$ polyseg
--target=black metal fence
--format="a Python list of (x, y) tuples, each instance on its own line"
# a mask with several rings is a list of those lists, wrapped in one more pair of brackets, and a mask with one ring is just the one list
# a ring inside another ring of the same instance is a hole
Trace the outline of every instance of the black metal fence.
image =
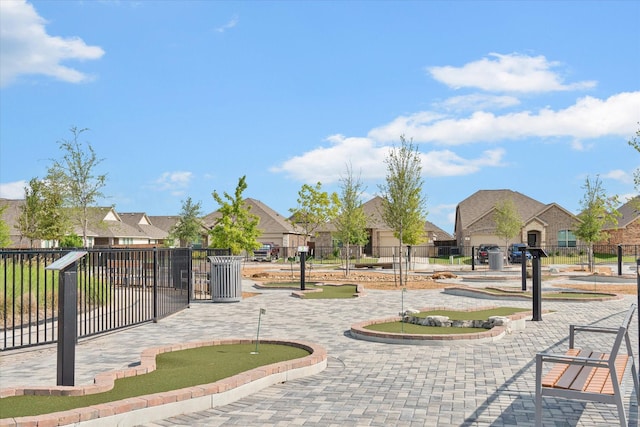
[[(78, 287), (78, 339), (109, 331), (157, 320), (188, 307), (190, 299), (191, 249), (148, 248), (144, 249), (88, 249), (86, 256), (78, 261), (77, 269)], [(1, 250), (0, 255), (0, 272), (1, 350), (13, 349), (56, 342), (57, 338), (59, 272), (45, 268), (68, 252), (59, 250)]]
[[(404, 246), (403, 251), (403, 260), (406, 260), (410, 251), (410, 260), (432, 264), (452, 264), (469, 266), (473, 263), (477, 267), (482, 268), (478, 261), (478, 247), (470, 246), (439, 246), (426, 245), (413, 247), (409, 250)], [(635, 264), (640, 255), (640, 245), (595, 245), (593, 249), (593, 264), (615, 264), (620, 261), (626, 264)], [(542, 259), (542, 265), (585, 265), (589, 263), (589, 245), (571, 247), (548, 246), (544, 248), (548, 256)], [(371, 253), (365, 253), (360, 247), (350, 247), (349, 259), (361, 263), (386, 261), (390, 262), (399, 258), (399, 250), (397, 246), (380, 246), (371, 248)], [(311, 258), (311, 262), (319, 264), (333, 264), (342, 262), (346, 255), (344, 248), (334, 247), (319, 247), (312, 248), (307, 256)], [(273, 257), (272, 262), (286, 263), (299, 261), (299, 254), (296, 248), (278, 248), (279, 257)], [(508, 246), (503, 246), (499, 248), (506, 255), (508, 251)], [(251, 254), (246, 254), (247, 262), (252, 259)]]

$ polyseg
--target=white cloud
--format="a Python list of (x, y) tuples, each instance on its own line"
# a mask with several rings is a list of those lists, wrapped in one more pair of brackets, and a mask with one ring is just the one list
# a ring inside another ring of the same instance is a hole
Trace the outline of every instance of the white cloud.
[(456, 145), (477, 142), (512, 140), (531, 137), (546, 138), (566, 137), (580, 140), (615, 135), (625, 136), (634, 133), (640, 104), (640, 92), (626, 92), (614, 95), (604, 100), (592, 97), (579, 98), (575, 104), (567, 108), (555, 111), (549, 108), (542, 109), (536, 113), (525, 111), (498, 115), (489, 112), (477, 111), (470, 116), (461, 118), (441, 115), (431, 112), (421, 112), (397, 118), (390, 123), (370, 131), (368, 136), (377, 141), (394, 141), (402, 134), (417, 142), (428, 142), (446, 145)]
[(452, 111), (456, 112), (461, 111), (470, 111), (510, 107), (521, 104), (518, 98), (511, 96), (496, 96), (483, 94), (479, 94), (475, 94), (453, 97), (449, 98), (443, 102), (433, 105), (436, 107), (448, 111)]
[(158, 191), (169, 191), (171, 195), (178, 196), (183, 195), (193, 177), (192, 172), (182, 171), (177, 171), (175, 172), (164, 172), (159, 178), (154, 181), (153, 188)]
[(466, 87), (478, 88), (486, 91), (519, 93), (561, 91), (592, 88), (597, 84), (593, 81), (586, 81), (569, 84), (564, 84), (561, 76), (552, 70), (560, 65), (558, 62), (550, 62), (543, 56), (532, 57), (515, 53), (506, 55), (502, 54), (491, 53), (489, 57), (465, 64), (461, 67), (445, 66), (434, 66), (427, 69), (433, 78), (455, 89)]
[(628, 184), (633, 183), (633, 176), (632, 174), (619, 169), (616, 169), (601, 175), (602, 178), (609, 179), (623, 183)]
[(47, 75), (66, 82), (79, 83), (91, 79), (87, 75), (75, 69), (61, 65), (64, 60), (78, 60), (97, 59), (103, 56), (104, 50), (97, 46), (89, 46), (81, 39), (77, 37), (65, 38), (48, 35), (45, 28), (46, 21), (39, 16), (32, 5), (23, 0), (0, 1), (0, 87), (9, 85), (22, 75), (35, 74)]
[[(359, 174), (363, 180), (380, 180), (386, 176), (386, 166), (384, 162), (392, 146), (378, 146), (369, 138), (346, 138), (340, 135), (333, 135), (326, 140), (333, 144), (328, 147), (319, 147), (302, 155), (291, 158), (279, 166), (271, 169), (272, 172), (288, 174), (292, 178), (308, 183), (320, 182), (327, 184), (338, 182), (345, 173), (347, 164), (350, 164), (354, 174)], [(503, 149), (486, 150), (478, 159), (465, 159), (448, 150), (438, 151), (432, 151), (420, 154), (424, 176), (431, 177), (454, 176), (467, 175), (478, 171), (482, 167), (490, 166), (495, 167), (502, 166), (502, 160), (505, 154)]]
[(6, 183), (0, 183), (0, 198), (13, 199), (24, 199), (25, 195), (25, 189), (28, 185), (27, 181), (23, 180), (21, 181), (12, 182)]
[(227, 23), (217, 28), (216, 27), (216, 32), (223, 33), (229, 29), (233, 28), (239, 23), (239, 19), (237, 15), (234, 15)]

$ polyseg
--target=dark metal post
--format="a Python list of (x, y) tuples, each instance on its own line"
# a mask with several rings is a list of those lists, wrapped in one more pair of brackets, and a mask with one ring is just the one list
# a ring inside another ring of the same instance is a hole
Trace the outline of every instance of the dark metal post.
[(158, 277), (159, 273), (158, 256), (158, 250), (154, 246), (153, 255), (153, 266), (154, 270), (153, 279), (153, 322), (157, 324), (158, 318)]
[(58, 296), (59, 300), (58, 313), (57, 364), (57, 385), (66, 386), (74, 386), (75, 354), (75, 349), (77, 337), (77, 268), (75, 262), (64, 270), (59, 271), (59, 283)]
[(622, 250), (622, 246), (620, 243), (617, 247), (617, 255), (618, 275), (621, 276), (622, 274), (622, 264), (623, 266), (622, 259), (623, 252)]
[(541, 250), (532, 251), (532, 275), (533, 297), (533, 321), (542, 321), (541, 308), (542, 295), (541, 270), (541, 258), (543, 251)]
[(527, 282), (526, 278), (527, 266), (527, 259), (526, 255), (527, 251), (527, 246), (525, 246), (521, 248), (521, 290), (526, 292), (527, 288)]
[(306, 251), (300, 251), (300, 288), (303, 292), (305, 289), (305, 269), (306, 255)]
[(472, 246), (471, 249), (471, 270), (474, 271), (475, 269), (475, 246)]
[[(638, 305), (636, 309), (637, 311), (640, 307), (640, 258), (637, 258), (636, 270), (637, 282), (637, 303)], [(636, 313), (636, 314), (638, 318), (639, 336), (640, 334), (640, 313)], [(639, 350), (638, 354), (640, 354), (640, 339), (639, 342)], [(640, 372), (639, 374), (639, 380), (640, 378)]]

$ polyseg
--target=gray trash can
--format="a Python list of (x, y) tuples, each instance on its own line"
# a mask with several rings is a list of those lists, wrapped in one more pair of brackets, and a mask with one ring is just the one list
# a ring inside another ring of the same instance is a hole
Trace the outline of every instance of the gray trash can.
[(498, 271), (502, 271), (503, 269), (503, 265), (504, 257), (502, 252), (498, 250), (493, 250), (495, 251), (489, 251), (488, 254), (489, 269), (492, 270)]
[(241, 265), (242, 257), (238, 256), (209, 256), (208, 258), (211, 264), (210, 285), (211, 296), (213, 302), (240, 302), (242, 298)]

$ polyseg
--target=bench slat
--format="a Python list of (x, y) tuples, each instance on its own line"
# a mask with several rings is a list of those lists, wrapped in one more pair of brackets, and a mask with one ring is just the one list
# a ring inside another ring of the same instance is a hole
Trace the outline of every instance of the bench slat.
[[(598, 370), (599, 369), (591, 366), (585, 366), (579, 371), (581, 372), (577, 375), (570, 388), (574, 390), (578, 390), (583, 391), (587, 385), (591, 383), (594, 377)], [(594, 352), (588, 357), (602, 359), (607, 357), (607, 354)]]
[[(555, 363), (551, 369), (543, 378), (541, 383), (543, 387), (554, 387), (559, 378), (562, 376), (569, 365), (562, 363)], [(567, 356), (576, 356), (580, 353), (580, 349), (569, 349), (566, 353)]]
[[(571, 389), (573, 383), (584, 367), (579, 365), (569, 365), (565, 371), (561, 378), (559, 378), (554, 387), (558, 388), (567, 389)], [(578, 356), (585, 357), (591, 357), (592, 352), (589, 350), (582, 350)], [(592, 368), (586, 367), (590, 370)]]

